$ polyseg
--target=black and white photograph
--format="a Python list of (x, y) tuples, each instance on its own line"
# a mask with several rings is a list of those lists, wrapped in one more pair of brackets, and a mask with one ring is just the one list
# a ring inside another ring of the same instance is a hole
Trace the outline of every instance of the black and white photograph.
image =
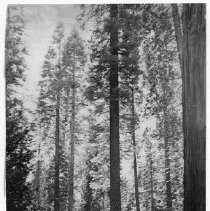
[(142, 3), (130, 3), (70, 4), (60, 4), (58, 0), (55, 4), (17, 4), (7, 4), (5, 8), (4, 49), (4, 82), (5, 99), (0, 106), (5, 106), (5, 119), (2, 123), (5, 135), (4, 182), (6, 211), (206, 211), (206, 21), (206, 3)]

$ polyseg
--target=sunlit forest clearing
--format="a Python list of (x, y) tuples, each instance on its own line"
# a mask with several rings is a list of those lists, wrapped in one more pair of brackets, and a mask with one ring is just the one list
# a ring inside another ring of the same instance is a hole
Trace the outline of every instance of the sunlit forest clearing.
[(112, 4), (70, 5), (9, 5), (7, 11), (5, 43), (6, 109), (6, 199), (7, 211), (183, 211), (205, 211), (206, 189), (205, 163), (206, 143), (206, 10), (206, 4)]

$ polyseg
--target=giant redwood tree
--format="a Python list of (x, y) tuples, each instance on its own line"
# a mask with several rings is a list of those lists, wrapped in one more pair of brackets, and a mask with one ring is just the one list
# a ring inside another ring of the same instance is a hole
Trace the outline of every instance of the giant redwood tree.
[(205, 155), (206, 139), (205, 135), (206, 131), (206, 95), (205, 97), (206, 84), (205, 80), (206, 76), (206, 23), (205, 18), (206, 8), (205, 4), (184, 4), (183, 7), (183, 70), (183, 117), (184, 143), (184, 211), (193, 211), (191, 210), (201, 211), (205, 211), (205, 183), (206, 179), (205, 172)]

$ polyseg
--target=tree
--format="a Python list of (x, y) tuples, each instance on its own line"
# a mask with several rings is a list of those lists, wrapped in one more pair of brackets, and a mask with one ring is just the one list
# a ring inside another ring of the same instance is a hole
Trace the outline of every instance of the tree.
[(27, 208), (30, 204), (31, 197), (30, 196), (29, 184), (27, 184), (26, 179), (30, 170), (29, 165), (33, 152), (29, 148), (32, 138), (30, 134), (31, 128), (24, 116), (24, 110), (22, 101), (18, 97), (15, 90), (20, 87), (22, 83), (25, 79), (24, 72), (26, 69), (26, 65), (23, 57), (26, 55), (26, 49), (23, 43), (24, 25), (22, 18), (22, 9), (19, 7), (8, 7), (7, 16), (7, 20), (6, 41), (5, 45), (6, 57), (6, 65), (5, 69), (6, 73), (6, 184), (7, 210), (10, 211), (27, 210)]
[(39, 160), (40, 154), (40, 143), (38, 146), (37, 154), (38, 152), (37, 158), (38, 156), (38, 161), (36, 163), (36, 168), (35, 172), (34, 185), (36, 187), (33, 187), (35, 191), (34, 192), (34, 203), (33, 201), (36, 210), (40, 210), (41, 208), (42, 203), (41, 202), (41, 170), (42, 166), (41, 166), (42, 164), (40, 158)]
[(135, 187), (135, 191), (136, 205), (136, 210), (139, 211), (140, 211), (139, 202), (139, 194), (138, 185), (139, 183), (138, 178), (137, 167), (137, 163), (136, 146), (135, 129), (135, 107), (134, 102), (135, 104), (134, 99), (134, 91), (132, 88), (132, 106), (131, 104), (132, 110), (132, 118), (133, 116), (131, 124), (132, 126), (132, 136), (133, 144), (133, 148), (134, 170)]
[[(171, 5), (145, 5), (141, 6), (135, 5), (91, 5), (87, 14), (95, 18), (96, 30), (95, 28), (91, 42), (92, 53), (91, 58), (92, 66), (89, 73), (89, 86), (87, 89), (86, 94), (93, 104), (97, 106), (97, 113), (105, 113), (107, 103), (110, 99), (110, 113), (112, 104), (111, 93), (111, 89), (115, 88), (115, 99), (120, 103), (115, 102), (116, 109), (120, 105), (120, 109), (123, 119), (126, 115), (128, 117), (123, 120), (127, 121), (128, 127), (132, 136), (134, 153), (135, 151), (135, 127), (136, 116), (134, 115), (137, 102), (132, 104), (131, 100), (135, 101), (134, 97), (139, 81), (139, 69), (138, 64), (141, 62), (146, 64), (143, 67), (148, 74), (144, 83), (148, 82), (149, 86), (146, 99), (146, 103), (150, 111), (150, 115), (154, 115), (157, 122), (155, 134), (160, 146), (155, 152), (158, 152), (157, 161), (154, 158), (154, 162), (162, 165), (160, 175), (162, 180), (159, 185), (153, 181), (154, 185), (153, 189), (154, 203), (158, 197), (163, 199), (162, 205), (171, 209), (175, 196), (177, 201), (181, 201), (183, 195), (177, 193), (175, 187), (175, 181), (182, 181), (182, 175), (177, 176), (177, 171), (182, 169), (182, 156), (174, 158), (171, 153), (182, 148), (180, 130), (180, 118), (181, 110), (179, 105), (181, 100), (179, 91), (180, 81), (180, 75), (177, 63), (178, 58), (175, 49), (175, 38), (172, 24)], [(112, 128), (110, 123), (110, 157), (115, 145), (111, 145), (112, 135)], [(127, 145), (122, 137), (121, 143), (121, 150), (125, 153)], [(115, 86), (111, 87), (111, 81), (114, 74), (112, 63), (115, 65), (115, 81)], [(109, 16), (111, 7), (118, 25)], [(134, 177), (140, 178), (136, 176), (137, 159), (135, 163), (135, 152), (134, 155)], [(119, 129), (119, 133), (124, 133), (124, 128), (119, 126), (117, 123), (118, 116), (115, 119)], [(153, 177), (155, 181), (157, 174), (157, 170), (153, 170)], [(138, 182), (136, 179), (135, 183), (136, 193), (138, 192)], [(121, 191), (123, 198), (123, 204), (125, 199), (124, 192)], [(139, 50), (145, 52), (139, 57)], [(174, 163), (176, 159), (178, 163), (175, 169)], [(138, 205), (138, 197), (136, 197), (136, 205)], [(135, 198), (130, 195), (130, 201)], [(117, 128), (115, 128), (116, 136), (117, 141)], [(177, 115), (171, 111), (176, 110)], [(110, 193), (110, 201), (113, 197)], [(130, 207), (135, 203), (129, 203)], [(159, 167), (154, 165), (153, 169)], [(109, 119), (112, 121), (112, 114)], [(128, 109), (130, 117), (127, 115)], [(171, 146), (176, 146), (173, 150)], [(165, 163), (160, 162), (165, 159)], [(127, 153), (131, 152), (128, 148)], [(109, 188), (113, 189), (112, 184)], [(110, 164), (110, 170), (113, 168)], [(160, 192), (156, 191), (161, 188)], [(118, 155), (118, 151), (114, 154)], [(115, 114), (119, 113), (116, 110)], [(176, 125), (177, 129), (173, 126)], [(161, 196), (158, 196), (159, 192)]]
[[(136, 13), (136, 6), (126, 5), (115, 5), (113, 11), (113, 15), (109, 17), (105, 15), (110, 13), (109, 12), (112, 5), (107, 5), (103, 7), (96, 7), (93, 14), (96, 18), (97, 28), (94, 32), (94, 37), (97, 41), (93, 40), (92, 49), (93, 53), (91, 58), (94, 64), (94, 65), (90, 72), (90, 85), (86, 92), (89, 99), (94, 102), (99, 101), (99, 99), (105, 99), (98, 107), (98, 111), (104, 112), (104, 105), (109, 99), (110, 101), (110, 159), (115, 154), (117, 159), (120, 159), (117, 154), (121, 150), (116, 148), (119, 143), (117, 136), (119, 137), (119, 125), (118, 121), (119, 105), (120, 103), (130, 105), (129, 97), (131, 97), (131, 86), (133, 87), (137, 83), (139, 71), (137, 63), (138, 63), (138, 52), (139, 42), (135, 34), (138, 30), (133, 30), (137, 23), (137, 15), (131, 10), (134, 8)], [(114, 162), (110, 160), (110, 175), (112, 175), (111, 171), (115, 168), (115, 173), (117, 178), (117, 169), (112, 166)], [(114, 144), (111, 134), (115, 131), (116, 139)], [(110, 197), (112, 197), (111, 193), (113, 188), (111, 184), (112, 178), (110, 178)], [(135, 127), (131, 130), (134, 131), (132, 137), (135, 137)], [(112, 111), (113, 104), (118, 109)], [(119, 99), (112, 103), (112, 98), (115, 94), (114, 100)], [(113, 124), (116, 120), (114, 124), (118, 126), (117, 130)], [(109, 43), (110, 49), (107, 48), (107, 43)], [(113, 114), (118, 115), (117, 119)], [(106, 93), (108, 89), (111, 93)], [(132, 118), (131, 122), (136, 118)], [(114, 165), (118, 165), (115, 161)], [(140, 203), (136, 202), (137, 206)], [(97, 14), (104, 14), (100, 16)], [(138, 200), (138, 193), (137, 195), (137, 202)], [(118, 179), (120, 180), (120, 175)], [(110, 35), (110, 38), (107, 36)]]
[(183, 85), (183, 121), (184, 143), (184, 211), (197, 210), (206, 210), (205, 205), (205, 199), (206, 195), (205, 186), (206, 181), (205, 172), (205, 154), (206, 139), (205, 135), (206, 131), (206, 62), (206, 23), (205, 19), (206, 11), (206, 4), (183, 4), (183, 41), (182, 45), (183, 65), (183, 73), (182, 77)]
[[(139, 102), (136, 102), (135, 95), (138, 94), (141, 102), (141, 92), (139, 89), (138, 84), (139, 78), (142, 72), (139, 67), (139, 49), (141, 41), (141, 36), (139, 32), (140, 27), (138, 23), (139, 19), (138, 10), (139, 10), (138, 6), (134, 5), (121, 5), (120, 12), (119, 16), (121, 24), (121, 42), (119, 43), (120, 55), (121, 58), (119, 67), (120, 71), (119, 73), (120, 79), (120, 97), (121, 109), (122, 117), (126, 117), (125, 119), (128, 129), (129, 134), (130, 132), (133, 151), (133, 161), (134, 183), (135, 192), (136, 210), (140, 211), (139, 196), (139, 185), (138, 177), (137, 154), (136, 131), (136, 127), (138, 123), (138, 117), (135, 106), (139, 106)], [(126, 113), (126, 107), (128, 108), (129, 114)]]
[[(86, 151), (87, 155), (86, 161), (85, 176), (85, 180), (83, 190), (83, 196), (84, 202), (82, 205), (82, 211), (88, 211), (97, 210), (101, 210), (99, 209), (105, 210), (105, 203), (104, 198), (105, 192), (102, 192), (104, 191), (100, 189), (100, 185), (98, 185), (99, 187), (97, 191), (94, 187), (94, 184), (98, 182), (95, 181), (100, 178), (96, 178), (96, 175), (98, 171), (99, 173), (99, 169), (96, 163), (91, 161), (94, 160), (94, 157), (97, 152), (96, 150), (91, 149), (92, 145), (96, 143), (93, 143), (98, 141), (96, 140), (94, 140), (94, 134), (89, 141)], [(91, 132), (96, 133), (95, 129)], [(97, 192), (98, 190), (98, 194)]]
[[(37, 113), (38, 115), (38, 124), (42, 124), (42, 130), (40, 134), (41, 138), (45, 144), (45, 149), (42, 151), (48, 158), (45, 171), (47, 175), (47, 202), (46, 206), (50, 209), (52, 203), (54, 202), (55, 210), (58, 209), (58, 202), (59, 204), (59, 210), (68, 209), (66, 208), (73, 210), (74, 197), (73, 192), (75, 188), (74, 181), (74, 170), (75, 144), (78, 139), (78, 133), (79, 129), (77, 118), (81, 96), (76, 90), (80, 90), (81, 74), (84, 68), (85, 58), (83, 43), (77, 31), (73, 29), (71, 36), (63, 43), (64, 37), (63, 26), (59, 22), (53, 34), (52, 40), (45, 58), (43, 65), (42, 79), (39, 83), (40, 87), (40, 95), (38, 101)], [(49, 153), (53, 151), (56, 153), (51, 156)], [(54, 189), (52, 183), (54, 183)]]
[(30, 170), (28, 165), (32, 156), (32, 152), (28, 148), (29, 143), (31, 142), (31, 138), (29, 134), (30, 129), (26, 127), (21, 120), (23, 120), (22, 111), (15, 109), (15, 116), (8, 111), (7, 110), (6, 133), (6, 181), (7, 179), (6, 187), (7, 195), (6, 193), (7, 199), (7, 210), (12, 210), (16, 211), (20, 210), (26, 210), (30, 203), (30, 194), (29, 187), (26, 182), (26, 179)]
[[(143, 134), (142, 144), (144, 148), (145, 156), (145, 162), (141, 162), (142, 166), (140, 166), (141, 175), (141, 179), (142, 193), (141, 191), (142, 197), (141, 202), (146, 210), (151, 210), (153, 211), (155, 207), (155, 187), (157, 186), (156, 182), (157, 184), (154, 174), (155, 174), (154, 161), (154, 156), (152, 151), (153, 149), (153, 145), (150, 134), (149, 135), (149, 130), (150, 129), (146, 128)], [(143, 157), (142, 160), (144, 160)]]
[(179, 56), (181, 71), (183, 71), (182, 68), (183, 70), (182, 63), (182, 49), (181, 49), (183, 33), (182, 31), (181, 22), (179, 15), (179, 9), (177, 4), (171, 4), (172, 10), (172, 16), (174, 25), (176, 41), (177, 43), (177, 51)]
[[(175, 194), (176, 190), (173, 186), (175, 183), (172, 179), (171, 172), (176, 173), (171, 167), (171, 161), (173, 161), (172, 154), (173, 148), (172, 148), (177, 140), (181, 142), (179, 118), (181, 113), (180, 108), (181, 95), (179, 91), (181, 71), (177, 67), (177, 55), (175, 49), (175, 38), (172, 25), (172, 17), (170, 11), (170, 6), (167, 11), (167, 7), (163, 5), (153, 5), (146, 15), (154, 17), (159, 17), (153, 20), (156, 21), (156, 25), (151, 27), (151, 31), (145, 46), (148, 51), (147, 60), (147, 70), (149, 86), (149, 93), (147, 99), (149, 109), (152, 115), (155, 115), (157, 120), (157, 136), (160, 141), (160, 149), (164, 148), (165, 170), (166, 200), (167, 209), (172, 208), (173, 202), (173, 196), (182, 197)], [(158, 13), (154, 14), (156, 8), (158, 8)], [(173, 127), (177, 124), (177, 128)], [(176, 161), (181, 165), (181, 162)], [(177, 111), (175, 114), (173, 110)], [(164, 142), (162, 145), (162, 139)]]
[(86, 168), (87, 166), (86, 175), (85, 180), (86, 178), (85, 185), (83, 192), (84, 190), (83, 194), (84, 194), (83, 198), (84, 196), (84, 202), (85, 202), (82, 208), (82, 210), (87, 211), (91, 211), (92, 205), (92, 200), (93, 202), (92, 195), (92, 190), (90, 186), (91, 186), (92, 178), (90, 174), (90, 169), (88, 161), (89, 162), (90, 162), (89, 159), (86, 161)]
[(110, 4), (110, 18), (112, 23), (110, 31), (110, 52), (111, 56), (110, 61), (110, 74), (109, 78), (110, 84), (110, 211), (121, 211), (121, 204), (120, 181), (120, 160), (119, 137), (119, 98), (118, 75), (118, 29), (117, 25), (118, 15), (118, 5)]
[(54, 43), (57, 45), (58, 49), (58, 60), (56, 66), (55, 65), (56, 71), (56, 97), (56, 116), (55, 123), (56, 121), (55, 138), (55, 173), (54, 178), (55, 176), (54, 183), (54, 210), (59, 210), (60, 204), (60, 199), (59, 195), (60, 189), (59, 185), (60, 186), (59, 182), (60, 182), (59, 178), (60, 170), (60, 126), (60, 104), (61, 80), (61, 67), (62, 69), (61, 62), (61, 50), (62, 40), (64, 37), (64, 31), (63, 26), (62, 24), (58, 24), (54, 32), (53, 39), (54, 37)]
[[(49, 131), (44, 131), (50, 139), (54, 139), (55, 150), (54, 161), (54, 209), (59, 211), (60, 203), (60, 168), (61, 164), (62, 148), (60, 143), (61, 139), (61, 117), (60, 113), (61, 107), (62, 75), (62, 47), (64, 35), (64, 29), (62, 23), (58, 23), (53, 33), (51, 44), (49, 48), (43, 64), (42, 80), (39, 83), (40, 87), (41, 87), (40, 91), (40, 95), (37, 110), (39, 114), (39, 121), (43, 123), (48, 130)], [(56, 136), (51, 136), (53, 135), (48, 132), (53, 132)]]
[[(119, 41), (118, 34), (118, 5), (105, 5), (99, 6), (91, 6), (91, 11), (96, 20), (97, 27), (94, 31), (94, 36), (97, 40), (93, 40), (92, 49), (91, 61), (95, 62), (89, 77), (90, 85), (87, 90), (86, 94), (90, 100), (95, 101), (99, 101), (99, 99), (104, 99), (107, 105), (109, 101), (110, 117), (110, 128), (109, 126), (110, 134), (110, 195), (110, 209), (116, 211), (121, 209), (120, 182), (120, 159), (119, 136), (119, 73), (118, 49), (119, 51), (118, 42)], [(102, 105), (97, 109), (103, 109), (104, 105), (100, 104)]]
[(63, 64), (67, 75), (66, 86), (67, 84), (67, 89), (68, 91), (68, 86), (70, 86), (71, 96), (71, 108), (70, 113), (71, 111), (70, 128), (70, 143), (69, 147), (70, 151), (69, 162), (69, 178), (68, 209), (69, 211), (73, 211), (74, 207), (74, 162), (75, 152), (76, 130), (76, 113), (77, 105), (76, 98), (77, 90), (80, 85), (78, 80), (84, 67), (85, 59), (84, 49), (82, 40), (79, 36), (78, 32), (74, 29), (71, 34), (71, 35), (67, 40), (64, 47), (63, 54)]

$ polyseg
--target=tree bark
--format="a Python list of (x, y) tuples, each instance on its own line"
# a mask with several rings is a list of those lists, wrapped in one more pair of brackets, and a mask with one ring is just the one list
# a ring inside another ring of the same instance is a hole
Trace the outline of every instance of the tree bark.
[(132, 97), (131, 95), (132, 99), (131, 103), (132, 113), (132, 118), (131, 122), (132, 130), (131, 128), (132, 132), (132, 136), (133, 148), (134, 168), (134, 174), (135, 190), (136, 207), (136, 209), (138, 211), (140, 211), (139, 200), (139, 196), (138, 181), (137, 166), (136, 149), (135, 131), (135, 112), (134, 91), (132, 87)]
[(111, 29), (110, 34), (110, 51), (111, 55), (110, 60), (110, 112), (110, 211), (121, 211), (121, 203), (120, 182), (120, 159), (119, 136), (119, 106), (118, 73), (118, 29), (117, 25), (118, 13), (118, 5), (114, 4), (111, 4), (110, 7)]
[(206, 5), (204, 4), (184, 4), (183, 7), (183, 69), (183, 78), (182, 78), (184, 86), (183, 95), (183, 120), (184, 142), (184, 211), (190, 211), (194, 210), (199, 211), (206, 211), (205, 202), (206, 194), (205, 185), (206, 181), (205, 170), (206, 139), (205, 135), (206, 131), (206, 92), (205, 94), (206, 86), (206, 21), (205, 23)]
[(73, 211), (74, 209), (74, 163), (75, 145), (75, 110), (76, 92), (76, 87), (75, 74), (75, 70), (73, 67), (72, 74), (72, 107), (71, 114), (70, 131), (70, 153), (69, 170), (69, 196), (68, 211)]

